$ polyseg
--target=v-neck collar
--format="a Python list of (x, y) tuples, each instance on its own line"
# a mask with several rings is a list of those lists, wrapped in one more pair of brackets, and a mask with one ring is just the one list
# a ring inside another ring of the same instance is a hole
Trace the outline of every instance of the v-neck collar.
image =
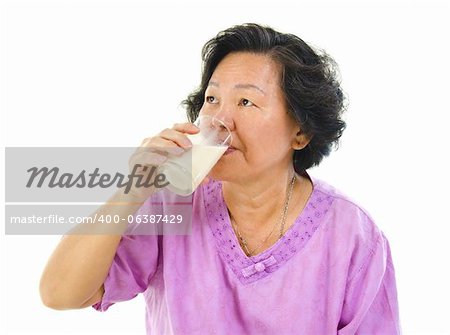
[(312, 181), (313, 186), (313, 190), (302, 211), (298, 216), (294, 223), (276, 243), (264, 251), (254, 256), (247, 256), (241, 248), (233, 229), (232, 230), (231, 222), (223, 196), (222, 189), (222, 182), (213, 180), (203, 187), (205, 206), (209, 226), (214, 239), (219, 253), (222, 259), (244, 285), (258, 280), (267, 276), (278, 269), (303, 248), (311, 238), (318, 228), (323, 218), (331, 206), (333, 201), (333, 197), (321, 191), (318, 184), (317, 180), (311, 178), (306, 172), (306, 176)]

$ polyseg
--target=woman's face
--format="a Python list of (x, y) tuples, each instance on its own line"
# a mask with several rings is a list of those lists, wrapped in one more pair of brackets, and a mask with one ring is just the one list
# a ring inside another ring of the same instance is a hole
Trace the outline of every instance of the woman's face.
[(233, 137), (232, 146), (219, 161), (211, 172), (211, 176), (217, 179), (231, 181), (247, 180), (252, 177), (258, 177), (265, 173), (274, 173), (274, 179), (279, 172), (285, 170), (292, 165), (293, 151), (297, 144), (296, 137), (299, 127), (289, 114), (283, 92), (280, 86), (281, 66), (266, 55), (242, 52), (228, 54), (217, 66), (209, 82), (205, 95), (205, 100), (199, 115), (213, 115), (226, 123), (231, 131)]

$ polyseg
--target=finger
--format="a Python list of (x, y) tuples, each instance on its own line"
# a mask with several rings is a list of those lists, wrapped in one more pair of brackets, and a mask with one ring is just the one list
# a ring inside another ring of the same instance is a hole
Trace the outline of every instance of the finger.
[(132, 168), (137, 165), (145, 166), (149, 167), (154, 166), (158, 166), (162, 164), (167, 160), (167, 156), (154, 152), (147, 152), (141, 151), (131, 156), (129, 161), (130, 167), (131, 168)]
[[(191, 123), (175, 123), (171, 129), (175, 130), (182, 133), (194, 134), (199, 132), (200, 130), (195, 124)], [(141, 143), (143, 146), (154, 138), (154, 136), (152, 137), (148, 137), (144, 139)], [(166, 128), (164, 131), (170, 128)]]
[(164, 129), (159, 135), (161, 138), (167, 140), (172, 141), (178, 145), (179, 146), (184, 148), (188, 148), (192, 147), (192, 144), (188, 137), (185, 134), (178, 131), (174, 129)]
[(172, 128), (173, 129), (183, 133), (194, 134), (199, 132), (199, 128), (195, 125), (192, 123), (175, 123)]
[(146, 143), (144, 147), (140, 147), (138, 151), (149, 152), (154, 152), (166, 155), (173, 155), (178, 156), (185, 152), (189, 148), (184, 148), (179, 146), (171, 140), (167, 140), (158, 136), (153, 138)]
[(144, 152), (140, 154), (139, 161), (143, 166), (151, 166), (160, 165), (167, 161), (168, 157), (165, 155), (153, 152)]
[[(192, 145), (189, 139), (183, 133), (192, 134), (199, 133), (199, 128), (195, 125), (191, 123), (175, 123), (172, 129), (166, 128), (156, 136), (145, 138), (141, 143), (139, 150), (142, 148), (155, 149), (154, 151), (161, 151), (159, 147), (179, 147), (190, 148)], [(181, 151), (175, 149), (174, 155)]]

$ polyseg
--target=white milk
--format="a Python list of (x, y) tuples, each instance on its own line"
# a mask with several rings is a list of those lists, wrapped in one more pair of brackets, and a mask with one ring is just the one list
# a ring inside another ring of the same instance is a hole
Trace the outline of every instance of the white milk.
[(166, 187), (173, 192), (182, 195), (189, 195), (196, 189), (227, 149), (227, 146), (218, 146), (194, 144), (192, 149), (177, 157), (172, 157), (161, 166), (160, 172), (165, 174), (166, 178), (171, 184)]

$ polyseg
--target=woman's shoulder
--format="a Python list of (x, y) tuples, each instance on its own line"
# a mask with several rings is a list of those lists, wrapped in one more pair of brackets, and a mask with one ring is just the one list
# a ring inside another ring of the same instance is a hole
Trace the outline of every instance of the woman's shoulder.
[(326, 223), (328, 229), (335, 230), (337, 235), (350, 239), (359, 244), (363, 244), (371, 248), (375, 246), (384, 237), (382, 232), (375, 222), (372, 216), (368, 210), (356, 200), (340, 189), (325, 180), (310, 176), (313, 184), (315, 194), (321, 194), (328, 199), (331, 204), (328, 212)]
[(363, 212), (370, 217), (370, 215), (366, 209), (356, 200), (351, 196), (344, 191), (339, 188), (335, 186), (331, 183), (315, 176), (309, 175), (312, 181), (314, 190), (318, 191), (327, 196), (331, 197), (335, 200), (338, 200), (339, 205), (350, 209), (358, 210)]

